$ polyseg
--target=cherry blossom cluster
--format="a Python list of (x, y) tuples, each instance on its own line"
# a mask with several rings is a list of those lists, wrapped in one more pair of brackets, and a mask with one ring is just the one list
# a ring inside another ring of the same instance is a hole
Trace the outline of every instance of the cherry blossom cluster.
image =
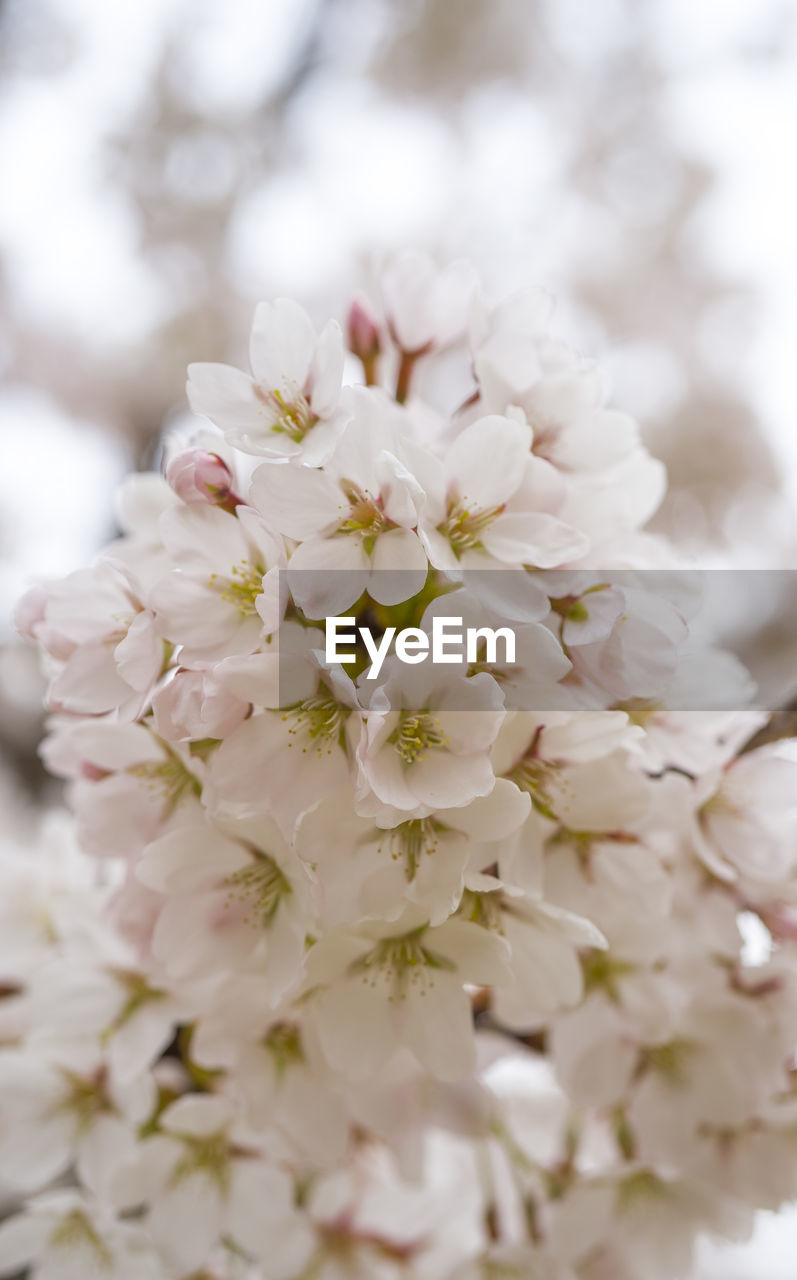
[[(744, 1235), (755, 1211), (797, 1195), (797, 766), (783, 743), (750, 744), (766, 717), (744, 708), (750, 681), (730, 655), (689, 649), (692, 594), (687, 574), (651, 591), (647, 574), (673, 563), (669, 549), (642, 528), (661, 500), (665, 479), (629, 417), (608, 407), (600, 370), (550, 335), (550, 301), (541, 294), (490, 304), (470, 268), (405, 255), (382, 275), (379, 304), (358, 297), (343, 329), (333, 320), (319, 333), (295, 302), (261, 303), (254, 316), (248, 373), (221, 363), (190, 366), (187, 398), (199, 421), (191, 437), (166, 440), (163, 473), (133, 476), (119, 495), (120, 536), (86, 569), (27, 593), (17, 621), (43, 652), (52, 720), (42, 751), (49, 769), (66, 780), (77, 834), (47, 832), (41, 849), (0, 851), (0, 1188), (11, 1213), (0, 1227), (0, 1277), (29, 1266), (33, 1280), (491, 1280), (671, 1280), (686, 1273), (697, 1234)], [(348, 666), (326, 660), (323, 620), (345, 613), (365, 628), (432, 628), (449, 614), (513, 627), (519, 661), (407, 666), (388, 655), (372, 680), (366, 651)], [(689, 691), (715, 682), (718, 710), (694, 710)]]

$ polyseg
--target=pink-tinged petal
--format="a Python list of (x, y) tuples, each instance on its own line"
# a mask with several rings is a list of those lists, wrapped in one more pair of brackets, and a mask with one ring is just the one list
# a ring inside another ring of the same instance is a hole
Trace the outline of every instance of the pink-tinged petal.
[(3, 1170), (4, 1178), (15, 1189), (28, 1193), (42, 1189), (56, 1177), (62, 1174), (71, 1160), (76, 1121), (73, 1114), (65, 1111), (49, 1116), (32, 1117), (28, 1124), (21, 1119), (0, 1134), (0, 1166)]
[(404, 438), (401, 443), (401, 459), (407, 466), (410, 473), (418, 483), (424, 495), (424, 511), (427, 522), (434, 527), (444, 518), (446, 511), (446, 471), (442, 460), (425, 447), (410, 438)]
[(456, 572), (459, 568), (459, 562), (448, 540), (436, 530), (424, 525), (419, 531), (419, 536), (425, 548), (429, 560), (434, 567), (446, 571)]
[(288, 566), (288, 582), (295, 602), (309, 618), (318, 619), (341, 615), (356, 601), (366, 588), (370, 572), (370, 563), (358, 536), (340, 535), (328, 539), (314, 538), (303, 543), (294, 551)]
[(435, 713), (435, 718), (445, 739), (450, 753), (459, 756), (469, 756), (481, 752), (488, 753), (495, 740), (505, 715), (503, 710), (492, 711), (478, 706), (469, 709), (465, 697), (460, 701), (454, 701), (454, 711), (439, 707)]
[(132, 688), (120, 677), (113, 654), (104, 643), (93, 644), (85, 644), (76, 649), (49, 687), (48, 698), (50, 704), (72, 712), (94, 715), (114, 710), (131, 696)]
[(417, 351), (432, 343), (439, 347), (448, 343), (464, 331), (477, 282), (471, 263), (459, 260), (440, 268), (427, 255), (414, 251), (408, 251), (391, 263), (382, 275), (382, 288), (390, 326), (402, 348), (407, 351)]
[(250, 362), (255, 378), (266, 391), (279, 390), (290, 400), (305, 387), (316, 343), (315, 331), (307, 314), (296, 302), (282, 298), (272, 303), (263, 301), (256, 308), (250, 337)]
[[(524, 571), (499, 565), (491, 561), (485, 562), (484, 557), (477, 553), (475, 559), (477, 567), (466, 566), (464, 585), (470, 596), (483, 607), (477, 612), (472, 610), (474, 616), (463, 618), (466, 626), (478, 626), (496, 619), (510, 619), (517, 622), (534, 623), (546, 617), (550, 612), (549, 597), (538, 582)], [(448, 595), (437, 604), (436, 612), (445, 613)], [(447, 611), (455, 615), (459, 613), (458, 607)], [(483, 610), (489, 611), (486, 618)]]
[(421, 1064), (437, 1078), (446, 1081), (457, 1081), (475, 1069), (476, 1060), (471, 1007), (470, 1000), (462, 989), (457, 987), (449, 974), (432, 973), (424, 984), (423, 993), (411, 991), (403, 1002), (400, 1011), (401, 1038), (413, 1051)]
[(349, 779), (345, 753), (334, 748), (329, 753), (326, 744), (316, 751), (310, 746), (305, 752), (300, 738), (290, 735), (290, 722), (284, 722), (280, 713), (265, 712), (248, 720), (226, 739), (214, 754), (210, 768), (211, 781), (219, 811), (237, 817), (267, 813), (274, 819), (285, 839), (290, 841), (299, 818)]
[(426, 498), (423, 488), (407, 468), (390, 451), (383, 451), (375, 458), (375, 467), (384, 511), (387, 517), (395, 523), (412, 530), (417, 526), (420, 512), (425, 508)]
[(265, 575), (262, 582), (262, 589), (255, 599), (255, 607), (263, 625), (265, 636), (272, 636), (277, 631), (284, 616), (288, 600), (287, 585), (282, 567), (274, 566)]
[(628, 415), (611, 410), (598, 410), (583, 420), (568, 426), (553, 444), (550, 453), (555, 463), (563, 468), (574, 471), (594, 471), (611, 467), (621, 462), (633, 451), (639, 447), (639, 433), (636, 422)]
[(759, 814), (709, 812), (702, 826), (714, 850), (741, 874), (764, 884), (785, 883), (792, 875), (795, 862), (795, 853), (791, 841), (764, 827)]
[(53, 1229), (53, 1223), (45, 1218), (26, 1214), (19, 1214), (7, 1219), (0, 1226), (0, 1274), (7, 1275), (24, 1270), (31, 1261), (40, 1253)]
[(260, 1162), (236, 1161), (233, 1169), (228, 1204), (228, 1230), (233, 1239), (249, 1253), (266, 1262), (270, 1280), (292, 1280), (302, 1274), (316, 1246), (316, 1236), (308, 1220), (295, 1207), (293, 1201), (293, 1181), (284, 1173)]
[(565, 615), (562, 635), (566, 646), (588, 644), (607, 637), (623, 611), (626, 603), (625, 593), (620, 587), (608, 586), (597, 590), (588, 592), (580, 597), (577, 609), (573, 611), (573, 616)]
[(319, 996), (316, 1023), (323, 1053), (331, 1067), (349, 1077), (359, 1080), (373, 1078), (396, 1047), (396, 1040), (389, 1014), (388, 994), (383, 982), (374, 979), (370, 971), (364, 971), (346, 980), (340, 980)]
[(358, 790), (359, 798), (364, 800), (367, 794), (366, 787), (370, 787), (382, 802), (403, 811), (413, 811), (419, 806), (413, 789), (409, 784), (403, 760), (391, 746), (386, 746), (361, 763), (361, 778)]
[(457, 437), (447, 452), (445, 464), (450, 486), (455, 489), (455, 497), (467, 509), (487, 510), (501, 505), (509, 499), (522, 480), (532, 438), (531, 428), (513, 420), (494, 415), (479, 420), (468, 427)]
[(125, 637), (114, 649), (114, 658), (121, 676), (133, 688), (139, 691), (145, 691), (157, 677), (163, 662), (163, 644), (156, 630), (151, 613), (141, 612), (132, 622)]
[(533, 421), (540, 420), (557, 424), (569, 424), (583, 418), (598, 409), (604, 396), (604, 378), (598, 366), (588, 361), (578, 361), (561, 371), (542, 378), (536, 383), (524, 402)]
[(559, 513), (564, 520), (571, 520), (603, 540), (609, 540), (641, 526), (651, 517), (659, 505), (666, 489), (666, 471), (663, 465), (640, 448), (608, 473), (571, 475), (568, 498)]
[(251, 377), (240, 370), (226, 364), (212, 363), (194, 363), (188, 366), (189, 377), (186, 389), (189, 403), (194, 412), (205, 415), (224, 430), (243, 431), (257, 431), (262, 423), (262, 405), (256, 396)]
[(162, 908), (152, 935), (152, 954), (162, 963), (169, 974), (176, 978), (186, 978), (191, 975), (202, 977), (240, 968), (250, 957), (258, 940), (258, 934), (249, 920), (245, 901), (229, 898), (220, 890), (180, 899), (168, 898)]
[(80, 846), (93, 856), (102, 858), (113, 857), (132, 859), (140, 853), (141, 849), (161, 832), (164, 801), (158, 793), (126, 775), (116, 775), (94, 782), (77, 782), (74, 791), (74, 803), (78, 815), (77, 832)]
[(376, 496), (375, 483), (378, 479), (376, 461), (379, 456), (395, 449), (396, 439), (391, 417), (395, 412), (395, 406), (382, 391), (374, 388), (351, 387), (346, 389), (345, 403), (349, 416), (337, 442), (330, 465), (336, 476), (347, 480)]
[(215, 591), (209, 582), (197, 581), (176, 571), (157, 584), (150, 597), (162, 634), (173, 643), (185, 646), (180, 656), (181, 664), (188, 667), (205, 666), (230, 654), (251, 652), (257, 648), (264, 632), (263, 622), (259, 615), (242, 615), (234, 603), (221, 598), (227, 581), (221, 578)]
[(368, 584), (369, 593), (376, 602), (390, 606), (412, 598), (423, 588), (428, 570), (428, 563), (425, 551), (416, 534), (408, 529), (395, 529), (382, 534), (377, 539), (371, 559), (372, 569)]
[(309, 989), (319, 984), (328, 984), (341, 977), (351, 965), (364, 955), (370, 944), (362, 937), (348, 931), (340, 930), (329, 933), (308, 951), (305, 973), (306, 988)]
[(76, 1165), (76, 1171), (81, 1183), (99, 1197), (108, 1196), (114, 1173), (122, 1163), (135, 1156), (136, 1142), (130, 1127), (116, 1116), (106, 1114), (97, 1117), (79, 1142)]
[(170, 1104), (159, 1118), (159, 1125), (170, 1133), (188, 1135), (194, 1137), (206, 1137), (224, 1130), (232, 1120), (234, 1112), (232, 1104), (229, 1099), (218, 1095), (198, 1094), (187, 1094)]
[(255, 558), (265, 567), (285, 565), (286, 561), (285, 549), (282, 538), (275, 534), (272, 527), (264, 519), (261, 513), (248, 506), (242, 504), (237, 507), (236, 517), (242, 532), (246, 537), (250, 560)]
[[(321, 420), (310, 429), (304, 437), (301, 446), (295, 445), (288, 441), (291, 448), (282, 448), (278, 451), (283, 454), (289, 453), (300, 454), (303, 465), (314, 468), (323, 466), (329, 459), (345, 427), (347, 420), (346, 412), (340, 411), (327, 420)], [(271, 451), (277, 453), (276, 449)]]
[[(279, 678), (280, 656), (276, 651), (224, 658), (214, 669), (214, 678), (222, 688), (237, 698), (261, 708), (279, 706)], [(315, 681), (311, 679), (309, 691), (304, 697), (313, 692)]]
[(497, 559), (509, 564), (544, 568), (551, 568), (577, 560), (587, 554), (590, 548), (590, 542), (586, 535), (555, 517), (544, 513), (499, 515), (482, 536), (482, 541), (486, 551)]
[(482, 399), (487, 404), (502, 407), (519, 398), (540, 376), (539, 355), (532, 337), (508, 329), (492, 334), (474, 355), (474, 370), (481, 389)]
[(109, 771), (123, 770), (144, 762), (158, 762), (164, 759), (163, 751), (149, 731), (140, 724), (114, 724), (107, 721), (93, 723), (88, 721), (77, 725), (70, 731), (70, 742), (77, 755)]
[(330, 320), (320, 334), (311, 363), (309, 374), (309, 399), (313, 412), (321, 419), (329, 417), (335, 409), (340, 396), (344, 359), (343, 334), (337, 321)]
[(408, 770), (407, 784), (415, 798), (416, 805), (426, 806), (430, 810), (461, 806), (474, 797), (488, 794), (494, 786), (495, 778), (489, 759), (484, 755), (469, 756), (453, 755), (443, 750), (432, 750), (424, 760), (419, 758)]
[(530, 812), (531, 802), (529, 794), (521, 791), (509, 779), (499, 778), (488, 795), (474, 799), (467, 807), (448, 812), (446, 820), (448, 824), (465, 833), (473, 840), (479, 842), (488, 842), (505, 839), (521, 826)]
[(557, 514), (567, 494), (567, 485), (564, 475), (558, 469), (545, 459), (531, 454), (526, 461), (522, 479), (507, 506), (507, 511), (513, 513), (521, 513), (530, 511)]
[[(521, 913), (525, 912), (541, 932), (561, 937), (574, 946), (606, 949), (608, 945), (606, 937), (590, 919), (541, 900), (526, 903)], [(663, 888), (666, 896), (667, 890), (666, 883)]]
[(583, 975), (576, 951), (567, 940), (552, 934), (539, 932), (531, 925), (510, 926), (515, 980), (499, 992), (501, 1015), (513, 1029), (531, 1030), (538, 1024), (541, 1015), (548, 1015), (559, 1009), (577, 1004), (583, 993)]
[(461, 919), (451, 919), (426, 935), (431, 950), (438, 950), (456, 965), (458, 974), (462, 981), (487, 985), (495, 985), (508, 980), (511, 975), (509, 947), (501, 937), (480, 926)]
[(638, 1048), (623, 1019), (600, 997), (592, 997), (574, 1011), (562, 1015), (554, 1024), (551, 1033), (551, 1054), (558, 1077), (576, 1104), (600, 1108), (612, 1105), (625, 1096), (638, 1061)]
[(242, 798), (251, 791), (253, 797), (262, 794), (262, 775), (267, 774), (270, 768), (285, 748), (285, 725), (280, 715), (269, 712), (249, 718), (232, 734), (212, 756), (210, 766), (210, 778), (226, 796), (226, 785), (237, 783), (235, 798)]
[(149, 1212), (148, 1227), (156, 1244), (180, 1275), (186, 1275), (200, 1269), (206, 1261), (211, 1250), (220, 1238), (223, 1223), (222, 1206), (218, 1185), (207, 1175), (195, 1173), (173, 1182), (154, 1199)]
[(170, 1001), (158, 998), (143, 1003), (136, 1012), (126, 1019), (113, 1034), (108, 1045), (108, 1054), (112, 1075), (122, 1084), (135, 1080), (157, 1062), (173, 1038), (179, 1018), (177, 1011)]
[(229, 574), (233, 566), (248, 556), (250, 549), (242, 526), (235, 516), (216, 507), (196, 504), (182, 505), (164, 511), (159, 523), (159, 530), (165, 546), (175, 563), (184, 570), (200, 573), (206, 578), (211, 571)]
[(762, 813), (768, 810), (776, 819), (794, 818), (797, 808), (797, 761), (775, 754), (772, 746), (760, 748), (736, 759), (727, 772), (722, 787), (722, 792), (741, 807), (749, 807)]
[(250, 499), (268, 524), (290, 538), (304, 540), (338, 525), (348, 514), (348, 504), (337, 482), (325, 472), (296, 464), (275, 462), (261, 464), (254, 473), (250, 490)]
[(211, 827), (195, 825), (177, 828), (149, 845), (134, 872), (141, 882), (157, 892), (183, 894), (190, 893), (221, 880), (250, 863), (251, 858), (240, 844), (227, 840)]

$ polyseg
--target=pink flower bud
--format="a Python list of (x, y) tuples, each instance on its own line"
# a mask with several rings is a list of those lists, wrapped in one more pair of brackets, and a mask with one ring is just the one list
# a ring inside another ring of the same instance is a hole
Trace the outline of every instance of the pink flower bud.
[(207, 503), (217, 505), (225, 504), (231, 495), (232, 475), (228, 466), (217, 454), (198, 449), (191, 449), (176, 456), (168, 465), (166, 471), (166, 480), (177, 496), (187, 503)]
[(364, 297), (358, 297), (352, 302), (348, 317), (348, 344), (351, 351), (366, 365), (370, 364), (380, 355), (380, 345), (379, 328), (369, 303)]

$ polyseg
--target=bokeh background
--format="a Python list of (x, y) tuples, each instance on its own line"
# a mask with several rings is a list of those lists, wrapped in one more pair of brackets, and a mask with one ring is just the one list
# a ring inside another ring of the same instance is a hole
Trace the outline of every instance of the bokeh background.
[[(0, 0), (0, 800), (7, 839), (25, 839), (57, 793), (37, 764), (41, 686), (34, 659), (14, 635), (10, 609), (26, 584), (79, 567), (114, 531), (112, 488), (128, 470), (156, 465), (162, 428), (185, 417), (184, 370), (190, 360), (244, 361), (252, 305), (263, 296), (295, 295), (320, 322), (370, 281), (383, 259), (407, 246), (474, 260), (495, 294), (536, 283), (558, 295), (558, 331), (610, 370), (616, 403), (639, 416), (649, 448), (667, 464), (672, 489), (654, 526), (704, 564), (797, 568), (797, 394), (797, 4), (792, 0)], [(754, 1243), (736, 1251), (704, 1247), (700, 1280), (796, 1280), (797, 1222), (787, 1214), (763, 1219)], [(797, 686), (793, 655), (794, 609), (765, 607), (750, 640), (787, 692)]]

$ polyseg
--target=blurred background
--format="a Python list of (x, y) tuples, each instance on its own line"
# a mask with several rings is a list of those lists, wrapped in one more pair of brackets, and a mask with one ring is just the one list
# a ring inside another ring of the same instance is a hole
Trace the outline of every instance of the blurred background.
[[(667, 464), (672, 489), (654, 526), (704, 562), (768, 568), (797, 566), (797, 432), (794, 427), (797, 338), (797, 7), (792, 0), (112, 0), (0, 0), (0, 438), (5, 477), (0, 514), (0, 797), (8, 828), (23, 832), (36, 806), (55, 795), (36, 762), (41, 688), (33, 656), (15, 639), (9, 611), (26, 584), (82, 565), (114, 531), (112, 489), (128, 470), (153, 465), (163, 425), (185, 415), (184, 368), (190, 360), (244, 361), (252, 305), (260, 298), (295, 295), (320, 322), (369, 281), (381, 260), (404, 247), (424, 247), (442, 260), (470, 256), (494, 294), (537, 283), (557, 294), (559, 333), (609, 368), (616, 404), (639, 416), (649, 448)], [(750, 1250), (705, 1254), (702, 1276), (726, 1280), (794, 1280), (795, 1225), (770, 1220)], [(756, 641), (788, 684), (795, 616), (764, 617)]]

